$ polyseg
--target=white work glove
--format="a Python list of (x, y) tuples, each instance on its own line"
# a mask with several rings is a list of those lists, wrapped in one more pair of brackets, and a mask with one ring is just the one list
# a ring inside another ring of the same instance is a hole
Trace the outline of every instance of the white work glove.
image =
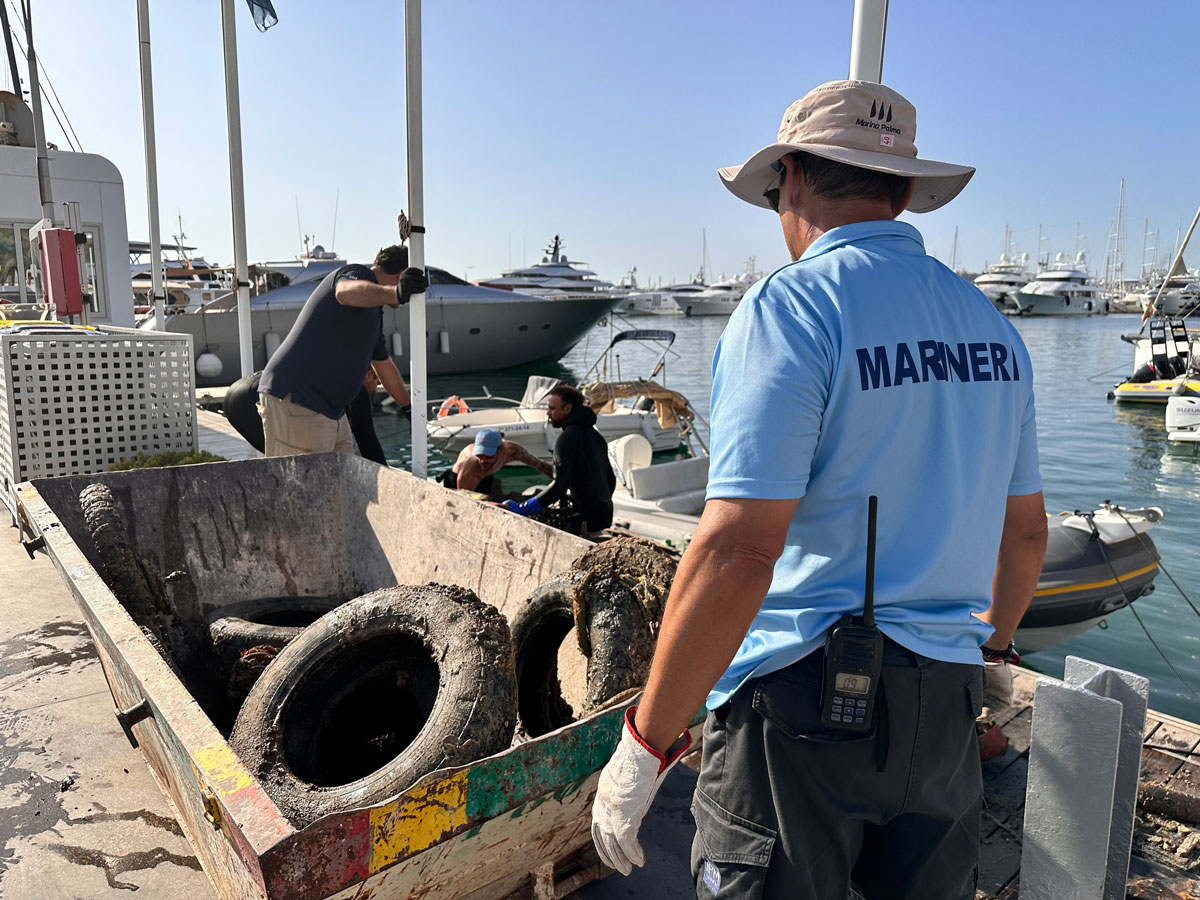
[(627, 711), (620, 741), (614, 754), (601, 773), (592, 812), (592, 837), (599, 856), (606, 866), (628, 876), (634, 865), (644, 866), (644, 853), (637, 837), (641, 823), (650, 806), (659, 787), (671, 768), (690, 747), (691, 739), (689, 732), (684, 732), (664, 757), (644, 742), (633, 726), (636, 707), (630, 707)]
[(1013, 694), (1013, 676), (1009, 664), (1003, 661), (985, 662), (983, 704), (982, 714), (976, 720), (981, 724), (990, 724), (1011, 707)]

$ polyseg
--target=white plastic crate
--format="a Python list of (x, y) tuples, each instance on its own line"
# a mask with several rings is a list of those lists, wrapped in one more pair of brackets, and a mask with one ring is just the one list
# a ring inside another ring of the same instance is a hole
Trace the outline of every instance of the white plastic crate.
[(0, 472), (5, 500), (11, 507), (13, 485), (40, 477), (95, 473), (136, 454), (195, 449), (197, 441), (191, 335), (114, 328), (106, 326), (99, 331), (0, 332)]

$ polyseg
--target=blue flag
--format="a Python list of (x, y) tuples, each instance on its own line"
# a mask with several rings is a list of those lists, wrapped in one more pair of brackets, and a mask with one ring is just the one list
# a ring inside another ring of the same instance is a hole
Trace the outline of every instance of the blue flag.
[(264, 32), (272, 26), (278, 23), (277, 15), (270, 0), (246, 0), (253, 16), (255, 24), (260, 32)]

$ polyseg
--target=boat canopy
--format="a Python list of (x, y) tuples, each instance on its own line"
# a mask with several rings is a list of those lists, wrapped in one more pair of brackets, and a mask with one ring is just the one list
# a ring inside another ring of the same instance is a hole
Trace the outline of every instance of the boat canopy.
[(652, 341), (664, 341), (669, 345), (675, 341), (676, 334), (670, 330), (636, 329), (619, 332), (613, 337), (610, 343), (609, 348), (627, 340)]
[(695, 415), (686, 398), (680, 393), (670, 390), (651, 380), (640, 379), (631, 381), (594, 381), (580, 386), (579, 390), (583, 394), (586, 404), (598, 414), (614, 412), (616, 401), (623, 398), (644, 398), (653, 402), (660, 427), (666, 429), (678, 426), (685, 432)]

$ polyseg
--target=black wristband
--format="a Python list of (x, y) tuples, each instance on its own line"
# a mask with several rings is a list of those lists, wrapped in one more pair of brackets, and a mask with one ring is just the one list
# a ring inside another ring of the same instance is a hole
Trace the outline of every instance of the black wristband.
[(1008, 647), (1001, 651), (995, 650), (986, 646), (981, 646), (981, 651), (985, 662), (1003, 662), (1014, 665), (1019, 665), (1021, 662), (1021, 658), (1015, 647), (1014, 642), (1010, 640)]

